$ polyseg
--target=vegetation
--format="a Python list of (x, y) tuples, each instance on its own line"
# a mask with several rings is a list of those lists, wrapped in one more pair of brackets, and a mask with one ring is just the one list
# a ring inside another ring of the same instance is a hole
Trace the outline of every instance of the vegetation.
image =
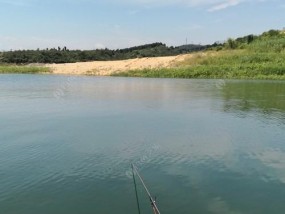
[(49, 73), (50, 71), (49, 69), (45, 67), (33, 66), (25, 66), (11, 65), (3, 64), (5, 65), (0, 65), (0, 74), (7, 73), (18, 73), (27, 74), (44, 73)]
[(32, 50), (10, 51), (0, 53), (0, 73), (42, 73), (49, 72), (48, 68), (44, 68), (36, 66), (27, 66), (32, 63), (63, 63), (80, 62), (102, 60), (118, 60), (135, 58), (140, 57), (151, 57), (176, 55), (193, 52), (189, 57), (170, 68), (137, 70), (133, 70), (114, 74), (114, 76), (153, 77), (178, 78), (219, 78), (252, 79), (285, 79), (285, 31), (271, 30), (258, 36), (254, 35), (250, 35), (234, 39), (230, 38), (226, 42), (203, 46), (199, 45), (187, 45), (176, 47), (168, 47), (164, 44), (160, 43), (156, 43), (145, 45), (124, 49), (113, 50), (105, 49), (85, 51), (77, 50), (69, 50), (65, 47), (63, 48), (40, 50)]
[(80, 50), (68, 50), (66, 47), (62, 48), (58, 47), (57, 49), (33, 50), (24, 50), (12, 51), (4, 52), (0, 53), (0, 63), (13, 63), (18, 64), (41, 63), (70, 63), (79, 62), (96, 61), (119, 60), (137, 58), (146, 57), (150, 57), (167, 56), (176, 55), (193, 52), (194, 51), (204, 50), (210, 47), (215, 47), (217, 44), (204, 46), (198, 45), (187, 45), (176, 47), (168, 47), (164, 44), (160, 43), (152, 43), (154, 44), (149, 44), (130, 48), (114, 50), (105, 49), (89, 50), (82, 51)]
[(158, 77), (181, 78), (221, 78), (244, 79), (281, 79), (285, 80), (285, 35), (283, 31), (271, 30), (259, 36), (249, 35), (245, 37), (234, 39), (230, 39), (223, 44), (212, 47), (206, 51), (195, 53), (183, 62), (178, 64), (174, 68), (162, 69), (135, 70), (114, 74), (114, 76), (124, 76), (147, 77)]

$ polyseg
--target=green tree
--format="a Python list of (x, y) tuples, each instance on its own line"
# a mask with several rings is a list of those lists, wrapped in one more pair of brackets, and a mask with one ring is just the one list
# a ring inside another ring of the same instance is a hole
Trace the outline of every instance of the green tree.
[(226, 47), (230, 49), (236, 49), (238, 47), (238, 43), (236, 42), (237, 41), (231, 38), (229, 38), (226, 43)]

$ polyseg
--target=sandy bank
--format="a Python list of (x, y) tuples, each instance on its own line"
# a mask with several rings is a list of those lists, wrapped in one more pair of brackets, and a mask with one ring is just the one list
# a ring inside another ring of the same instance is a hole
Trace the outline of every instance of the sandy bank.
[(51, 69), (53, 73), (58, 74), (69, 74), (78, 75), (87, 74), (94, 75), (107, 76), (113, 73), (131, 70), (139, 70), (151, 68), (166, 68), (174, 66), (178, 62), (183, 61), (188, 55), (181, 55), (177, 56), (163, 57), (141, 58), (133, 59), (117, 61), (105, 61), (83, 62), (74, 63), (56, 64), (47, 64), (44, 66)]

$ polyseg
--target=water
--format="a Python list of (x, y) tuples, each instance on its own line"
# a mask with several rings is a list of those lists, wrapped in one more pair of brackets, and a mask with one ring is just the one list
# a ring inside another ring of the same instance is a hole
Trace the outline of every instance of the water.
[[(272, 81), (238, 81), (116, 78), (78, 77), (43, 75), (0, 75), (0, 214), (52, 214), (137, 213), (133, 182), (130, 178), (130, 164), (135, 162), (152, 193), (156, 196), (161, 213), (222, 214), (284, 214), (285, 208), (285, 82)], [(138, 185), (142, 213), (151, 213), (148, 200), (141, 185)]]

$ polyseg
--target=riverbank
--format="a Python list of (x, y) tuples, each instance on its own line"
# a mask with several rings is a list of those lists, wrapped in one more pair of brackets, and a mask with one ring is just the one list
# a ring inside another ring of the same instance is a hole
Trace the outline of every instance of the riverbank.
[(250, 35), (240, 38), (235, 39), (230, 39), (221, 46), (218, 46), (209, 50), (195, 53), (187, 57), (181, 62), (176, 62), (176, 67), (168, 68), (133, 70), (112, 74), (114, 76), (150, 77), (181, 78), (212, 78), (235, 79), (274, 79), (285, 80), (285, 31), (271, 30), (258, 36)]
[(284, 54), (257, 54), (249, 53), (245, 50), (226, 50), (224, 51), (209, 51), (171, 57), (163, 57), (143, 58), (118, 61), (102, 61), (88, 62), (57, 64), (35, 65), (0, 65), (0, 73), (11, 73), (32, 74), (43, 73), (47, 74), (82, 75), (107, 76), (134, 77), (163, 78), (196, 78), (215, 79), (219, 78), (226, 79), (260, 79), (285, 80), (285, 69)]
[(208, 79), (212, 78), (235, 79), (268, 79), (285, 80), (285, 53), (260, 53), (250, 52), (246, 50), (223, 50), (221, 51), (208, 51), (171, 57), (164, 57), (142, 58), (117, 61), (102, 61), (88, 62), (57, 64), (35, 65), (27, 65), (23, 66), (15, 65), (0, 65), (0, 73), (25, 73), (29, 74), (44, 73), (75, 75), (113, 76), (130, 77), (177, 78), (203, 78)]
[(0, 73), (50, 73), (54, 74), (77, 75), (84, 75), (105, 76), (109, 76), (114, 75), (118, 73), (127, 72), (133, 70), (157, 69), (168, 68), (172, 68), (179, 62), (183, 62), (190, 55), (178, 55), (180, 56), (160, 57), (153, 57), (130, 59), (126, 60), (108, 61), (103, 61), (81, 62), (73, 63), (51, 64), (42, 64), (20, 65), (8, 64), (0, 65)]
[(246, 50), (224, 50), (222, 51), (210, 51), (188, 55), (182, 62), (178, 62), (171, 68), (148, 69), (140, 70), (131, 70), (112, 74), (112, 76), (133, 77), (145, 77), (168, 78), (203, 78), (207, 79), (211, 78), (218, 79), (216, 78), (231, 79), (262, 79), (285, 80), (285, 53), (253, 53)]
[(50, 69), (44, 66), (36, 66), (20, 65), (0, 64), (0, 74), (7, 74), (11, 73), (24, 74), (34, 74), (47, 73), (51, 73)]
[(62, 74), (83, 75), (88, 75), (107, 76), (114, 75), (118, 73), (129, 72), (127, 71), (135, 70), (156, 69), (167, 68), (171, 68), (175, 66), (178, 62), (182, 62), (186, 59), (188, 55), (178, 55), (180, 56), (162, 57), (154, 57), (131, 59), (127, 60), (109, 61), (104, 61), (82, 62), (75, 63), (55, 64), (48, 64), (44, 66), (49, 69), (53, 74)]
[[(0, 65), (0, 73), (51, 73), (56, 74), (79, 75), (113, 76), (134, 77), (176, 78), (201, 78), (208, 79), (212, 78), (233, 79), (272, 79), (285, 80), (285, 31), (271, 30), (258, 36), (250, 35), (235, 39), (230, 39), (222, 44), (213, 44), (206, 50), (193, 53), (175, 56), (161, 57), (150, 57), (113, 61), (101, 61), (55, 64), (32, 64), (24, 66), (12, 65), (8, 64), (4, 65)], [(29, 52), (23, 51), (19, 53), (22, 58)], [(18, 59), (13, 56), (12, 61)], [(15, 52), (9, 52), (10, 55)]]

